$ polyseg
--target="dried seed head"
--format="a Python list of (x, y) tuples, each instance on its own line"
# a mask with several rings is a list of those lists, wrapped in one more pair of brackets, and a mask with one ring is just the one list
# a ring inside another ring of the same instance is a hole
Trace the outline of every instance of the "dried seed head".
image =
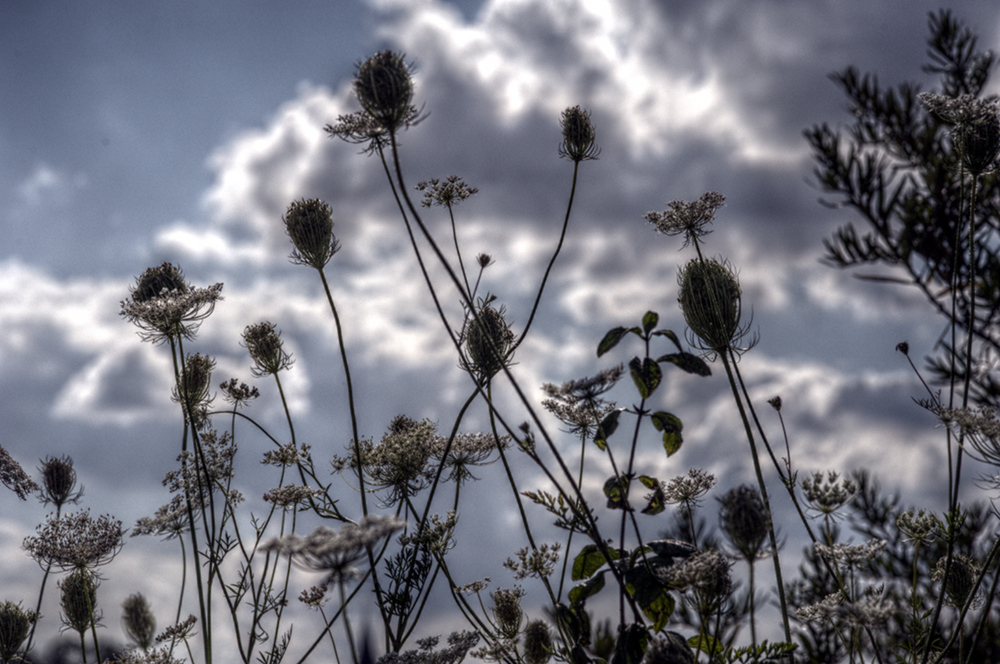
[(291, 261), (296, 264), (307, 265), (321, 270), (339, 249), (340, 245), (333, 233), (332, 209), (329, 205), (318, 199), (306, 199), (291, 203), (283, 218), (286, 233), (292, 241), (294, 249), (290, 256)]
[(31, 626), (37, 619), (37, 614), (32, 611), (23, 609), (20, 605), (8, 601), (0, 604), (0, 661), (21, 661), (15, 658), (22, 644), (27, 637)]
[(43, 482), (41, 497), (43, 504), (53, 503), (58, 509), (68, 503), (77, 503), (82, 495), (82, 487), (76, 491), (77, 477), (71, 457), (65, 456), (60, 458), (49, 457), (44, 460), (39, 470), (42, 476)]
[(759, 555), (763, 549), (768, 532), (767, 523), (767, 514), (764, 503), (758, 490), (748, 485), (742, 485), (731, 490), (721, 498), (720, 520), (724, 531), (729, 541), (745, 560), (752, 563)]
[(137, 647), (147, 650), (154, 644), (156, 626), (156, 621), (145, 597), (140, 593), (136, 593), (129, 596), (123, 603), (122, 625), (126, 634)]
[(97, 604), (96, 595), (97, 583), (94, 576), (88, 569), (76, 569), (60, 583), (61, 595), (61, 605), (63, 612), (63, 621), (70, 628), (82, 634), (91, 627), (91, 623), (96, 624), (99, 619), (96, 609)]
[(3, 446), (0, 446), (0, 483), (7, 487), (16, 493), (21, 500), (26, 500), (27, 496), (39, 490), (38, 486), (25, 472), (22, 467), (9, 453)]
[(293, 363), (292, 356), (283, 349), (283, 343), (280, 337), (280, 332), (276, 330), (273, 323), (265, 321), (245, 328), (243, 335), (244, 343), (255, 365), (251, 370), (254, 375), (260, 377), (275, 374), (282, 370), (290, 368)]
[(518, 635), (523, 617), (523, 612), (520, 605), (520, 600), (524, 595), (524, 591), (516, 587), (512, 589), (498, 589), (490, 594), (493, 601), (492, 613), (500, 635), (504, 638), (512, 639)]
[(970, 122), (963, 123), (955, 127), (953, 134), (953, 139), (962, 157), (963, 163), (970, 174), (976, 176), (993, 170), (996, 166), (997, 157), (1000, 152), (1000, 123), (995, 110), (990, 111), (984, 111), (983, 115)]
[[(951, 564), (945, 583), (945, 590), (948, 602), (955, 607), (962, 607), (970, 600), (974, 609), (983, 603), (983, 591), (976, 584), (980, 571), (980, 567), (973, 559), (961, 554), (953, 554)], [(939, 559), (932, 574), (932, 579), (939, 582), (945, 578), (945, 573), (947, 557)]]
[(190, 289), (179, 268), (168, 262), (164, 262), (160, 266), (147, 268), (138, 278), (132, 294), (132, 300), (136, 302), (145, 302), (161, 296), (165, 292), (177, 291), (181, 293), (187, 293)]
[(213, 400), (209, 393), (212, 372), (216, 362), (210, 357), (199, 354), (187, 355), (184, 366), (180, 384), (173, 389), (173, 399), (184, 406), (185, 415), (193, 418), (196, 423), (204, 421), (204, 408)]
[(157, 267), (147, 269), (137, 278), (136, 285), (130, 289), (130, 297), (120, 303), (120, 314), (138, 327), (143, 340), (158, 343), (179, 338), (192, 338), (201, 322), (211, 314), (217, 301), (222, 299), (221, 292), (224, 284), (218, 283), (206, 288), (195, 288), (188, 285), (179, 269), (166, 262)]
[(685, 320), (692, 332), (703, 344), (705, 349), (718, 353), (734, 348), (734, 344), (740, 332), (741, 306), (741, 289), (735, 276), (728, 266), (715, 260), (693, 259), (682, 271), (680, 278), (681, 290), (679, 300)]
[(597, 159), (600, 151), (596, 143), (596, 133), (589, 112), (576, 105), (563, 111), (560, 122), (563, 136), (563, 141), (559, 149), (559, 155), (578, 163), (582, 161)]
[(524, 633), (524, 649), (523, 654), (526, 664), (546, 664), (552, 656), (553, 643), (550, 630), (547, 624), (541, 620), (536, 620), (528, 623)]
[(470, 317), (467, 323), (465, 333), (468, 364), (466, 368), (474, 374), (481, 383), (485, 383), (510, 363), (515, 337), (504, 317), (504, 309), (497, 310), (487, 304), (478, 309), (476, 317)]
[(405, 63), (403, 55), (387, 50), (378, 53), (363, 62), (359, 65), (354, 84), (354, 89), (358, 100), (363, 110), (388, 132), (393, 132), (404, 126), (413, 120), (416, 113), (412, 105), (414, 90), (411, 68)]

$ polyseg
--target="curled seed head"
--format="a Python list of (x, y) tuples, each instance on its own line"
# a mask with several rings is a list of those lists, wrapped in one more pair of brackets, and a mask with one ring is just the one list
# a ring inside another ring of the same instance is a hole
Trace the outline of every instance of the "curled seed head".
[(98, 619), (96, 612), (96, 595), (97, 583), (92, 573), (85, 569), (76, 569), (61, 582), (61, 605), (63, 612), (63, 620), (68, 627), (80, 633), (84, 632), (90, 628), (92, 618), (95, 625)]
[(754, 561), (762, 551), (768, 533), (766, 508), (758, 490), (748, 485), (742, 485), (731, 490), (721, 498), (720, 520), (724, 531), (732, 546), (749, 562)]
[(403, 55), (387, 50), (375, 54), (359, 65), (354, 84), (355, 93), (362, 108), (388, 132), (392, 132), (404, 126), (413, 118), (414, 110), (412, 105), (414, 90), (411, 68), (406, 64)]
[(168, 262), (164, 262), (160, 266), (147, 268), (139, 277), (132, 293), (132, 300), (136, 302), (145, 302), (158, 297), (165, 291), (170, 292), (175, 291), (186, 293), (190, 289), (179, 268)]
[(483, 382), (487, 381), (509, 364), (513, 349), (514, 335), (504, 317), (504, 309), (497, 310), (487, 304), (479, 309), (475, 318), (470, 318), (467, 324), (466, 335), (466, 349), (469, 361), (469, 369)]
[(985, 112), (973, 121), (962, 123), (956, 126), (953, 133), (953, 139), (961, 154), (964, 165), (970, 174), (978, 176), (995, 168), (998, 155), (1000, 151), (1000, 121), (995, 111)]
[(642, 664), (695, 664), (695, 653), (683, 636), (677, 632), (667, 631), (650, 640), (645, 654), (642, 660)]
[(500, 634), (505, 638), (513, 638), (517, 636), (520, 630), (523, 617), (520, 600), (524, 595), (524, 591), (519, 588), (505, 589), (500, 588), (490, 594), (493, 601), (493, 616)]
[(588, 112), (579, 106), (574, 106), (563, 111), (560, 122), (562, 129), (563, 141), (559, 149), (559, 155), (578, 163), (582, 161), (597, 159), (600, 150), (596, 143), (596, 133)]
[(971, 600), (972, 606), (977, 607), (983, 603), (983, 593), (975, 584), (981, 568), (973, 559), (961, 554), (953, 554), (951, 564), (946, 580), (945, 575), (947, 558), (940, 558), (932, 574), (932, 579), (939, 582), (944, 578), (945, 590), (948, 602), (954, 606), (961, 607)]
[(553, 643), (550, 630), (547, 624), (541, 620), (537, 620), (527, 623), (524, 634), (524, 659), (527, 664), (546, 664), (552, 656)]
[(31, 626), (37, 619), (37, 614), (32, 611), (23, 609), (20, 605), (8, 601), (0, 604), (0, 660), (7, 661), (21, 661), (14, 659), (27, 636)]
[(122, 625), (125, 632), (135, 645), (147, 651), (154, 644), (156, 629), (156, 621), (145, 597), (140, 593), (136, 593), (129, 596), (123, 603)]
[(683, 270), (680, 277), (681, 292), (679, 300), (685, 320), (694, 335), (701, 340), (706, 349), (719, 353), (732, 348), (740, 330), (741, 308), (741, 289), (735, 276), (728, 266), (715, 260), (693, 259)]
[(321, 270), (339, 249), (340, 245), (333, 232), (332, 208), (326, 203), (317, 199), (305, 199), (291, 203), (283, 218), (286, 233), (292, 241), (294, 249), (290, 256), (291, 261), (296, 264), (307, 265)]
[(284, 350), (280, 334), (276, 329), (274, 324), (266, 321), (246, 327), (243, 334), (244, 343), (255, 365), (251, 370), (254, 375), (260, 377), (275, 374), (284, 369), (289, 369), (293, 362), (291, 355)]
[(60, 458), (49, 457), (42, 461), (42, 465), (39, 469), (43, 480), (41, 499), (44, 504), (51, 503), (59, 507), (65, 504), (78, 502), (82, 494), (82, 489), (76, 490), (77, 475), (71, 457), (65, 456)]

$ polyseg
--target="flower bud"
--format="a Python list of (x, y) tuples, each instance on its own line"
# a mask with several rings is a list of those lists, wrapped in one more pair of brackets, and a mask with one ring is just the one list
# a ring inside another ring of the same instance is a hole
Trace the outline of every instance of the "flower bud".
[(402, 55), (386, 50), (376, 54), (359, 65), (354, 84), (354, 89), (361, 107), (387, 131), (392, 132), (403, 126), (412, 119), (414, 112), (412, 105), (414, 89), (411, 71), (405, 62)]
[(295, 248), (290, 256), (291, 261), (296, 264), (307, 265), (321, 270), (339, 249), (339, 243), (333, 233), (332, 209), (329, 205), (317, 199), (295, 201), (291, 204), (283, 217), (286, 232)]
[(144, 650), (148, 650), (154, 642), (156, 627), (156, 622), (146, 598), (140, 593), (136, 593), (129, 596), (123, 603), (122, 623), (124, 632), (136, 645)]
[(719, 353), (730, 349), (738, 333), (741, 315), (741, 291), (738, 281), (728, 266), (715, 260), (693, 259), (683, 270), (680, 277), (681, 291), (679, 301), (685, 319), (690, 329), (704, 344), (706, 349)]
[(81, 568), (74, 571), (61, 582), (61, 604), (63, 611), (63, 619), (66, 625), (81, 634), (91, 627), (92, 618), (95, 625), (98, 618), (95, 613), (96, 609), (96, 592), (97, 584), (91, 572)]
[(27, 637), (31, 626), (37, 619), (37, 614), (9, 601), (0, 604), (0, 661), (17, 661), (16, 656), (22, 644)]
[(209, 393), (212, 371), (216, 362), (210, 357), (199, 354), (188, 355), (184, 365), (184, 369), (179, 386), (174, 388), (174, 399), (185, 404), (188, 412), (192, 412), (201, 405), (207, 404), (210, 400)]

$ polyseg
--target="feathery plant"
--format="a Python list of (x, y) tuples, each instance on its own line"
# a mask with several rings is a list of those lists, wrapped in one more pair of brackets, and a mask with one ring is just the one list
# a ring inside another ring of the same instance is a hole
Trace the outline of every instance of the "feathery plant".
[[(330, 397), (345, 404), (351, 424), (327, 439), (301, 439), (283, 383), (295, 364), (274, 321), (248, 322), (240, 337), (255, 381), (273, 381), (285, 420), (277, 432), (251, 414), (261, 390), (235, 377), (215, 383), (215, 359), (194, 351), (199, 327), (222, 300), (222, 284), (197, 288), (170, 262), (143, 271), (121, 305), (121, 313), (158, 352), (169, 352), (178, 417), (177, 465), (164, 474), (169, 499), (154, 515), (137, 520), (129, 535), (178, 540), (181, 575), (169, 625), (158, 633), (155, 609), (140, 592), (123, 599), (121, 621), (132, 650), (113, 655), (117, 662), (241, 661), (268, 664), (332, 659), (352, 662), (457, 664), (468, 656), (511, 664), (638, 664), (808, 661), (976, 663), (1000, 655), (1000, 629), (990, 620), (1000, 554), (995, 508), (961, 503), (964, 459), (1000, 466), (1000, 423), (990, 407), (1000, 391), (984, 364), (996, 345), (996, 164), (1000, 150), (1000, 119), (995, 102), (980, 97), (994, 59), (977, 51), (975, 37), (945, 11), (931, 16), (931, 72), (943, 75), (942, 93), (881, 92), (874, 80), (850, 70), (834, 78), (850, 95), (857, 122), (846, 139), (824, 125), (807, 132), (823, 189), (838, 193), (874, 227), (865, 237), (848, 225), (827, 245), (829, 262), (845, 267), (881, 262), (902, 269), (950, 324), (931, 368), (948, 393), (935, 393), (912, 366), (929, 394), (921, 403), (944, 423), (948, 460), (948, 504), (942, 512), (905, 509), (864, 473), (796, 470), (779, 395), (768, 400), (777, 421), (763, 421), (739, 365), (756, 341), (735, 267), (702, 251), (725, 196), (711, 191), (692, 201), (674, 200), (644, 219), (695, 253), (679, 271), (678, 296), (687, 345), (650, 309), (636, 324), (611, 328), (596, 345), (596, 359), (603, 362), (632, 345), (636, 354), (584, 377), (530, 389), (520, 380), (516, 353), (545, 309), (547, 286), (571, 231), (574, 203), (600, 150), (590, 113), (576, 105), (561, 113), (558, 156), (572, 164), (565, 211), (527, 310), (514, 313), (501, 292), (484, 292), (483, 275), (501, 256), (467, 252), (458, 217), (480, 191), (456, 174), (408, 184), (399, 137), (422, 122), (412, 65), (399, 53), (384, 50), (358, 64), (353, 87), (360, 111), (340, 117), (324, 131), (378, 159), (423, 280), (467, 386), (465, 398), (440, 423), (401, 413), (385, 423), (361, 421), (356, 403), (371, 387), (354, 379), (340, 312), (326, 271), (340, 249), (331, 206), (320, 199), (293, 200), (280, 220), (291, 243), (290, 262), (316, 270), (330, 313), (345, 390)], [(22, 546), (43, 571), (34, 611), (8, 600), (0, 605), (0, 661), (30, 658), (49, 575), (59, 574), (61, 619), (78, 637), (84, 662), (90, 645), (101, 662), (102, 575), (123, 546), (126, 531), (115, 518), (63, 510), (82, 498), (71, 459), (45, 459), (36, 481), (0, 446), (0, 480), (23, 500), (33, 494), (56, 510)], [(702, 512), (718, 480), (702, 469), (683, 469), (667, 480), (655, 476), (650, 447), (672, 464), (685, 439), (682, 418), (661, 405), (665, 382), (710, 379), (713, 363), (722, 363), (757, 481), (717, 495), (718, 528), (710, 529)], [(468, 533), (459, 529), (471, 482), (493, 472), (511, 489), (505, 507), (517, 513), (521, 528), (503, 568), (516, 586), (460, 577), (452, 563)], [(788, 580), (771, 497), (779, 486), (787, 493), (809, 541), (797, 579)], [(237, 442), (250, 436), (268, 443), (261, 460), (273, 480), (260, 499), (248, 501), (236, 487)], [(446, 640), (422, 637), (429, 606), (444, 596), (452, 600), (455, 629)], [(514, 461), (519, 456), (534, 466), (543, 484), (528, 488)], [(481, 411), (489, 431), (469, 432), (462, 424)], [(779, 429), (785, 445), (780, 461), (767, 432)], [(756, 562), (770, 557), (774, 575), (758, 576)], [(500, 409), (498, 394), (513, 397), (517, 407)], [(444, 232), (430, 215), (447, 212)], [(317, 466), (314, 447), (332, 462)], [(746, 563), (746, 589), (735, 574)]]

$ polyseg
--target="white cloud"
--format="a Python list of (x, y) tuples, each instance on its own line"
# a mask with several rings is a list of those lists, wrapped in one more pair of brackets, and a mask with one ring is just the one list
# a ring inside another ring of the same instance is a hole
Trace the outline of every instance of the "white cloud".
[(74, 193), (86, 187), (88, 183), (86, 175), (82, 173), (70, 173), (57, 169), (46, 163), (41, 163), (35, 167), (34, 171), (19, 183), (18, 192), (23, 203), (30, 207), (47, 206), (64, 206), (69, 202)]

